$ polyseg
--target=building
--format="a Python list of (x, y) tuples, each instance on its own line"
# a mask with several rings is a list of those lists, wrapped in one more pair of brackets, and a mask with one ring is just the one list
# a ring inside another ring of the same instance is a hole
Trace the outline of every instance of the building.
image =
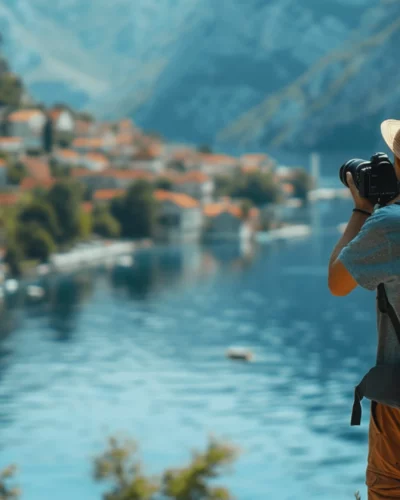
[(240, 162), (237, 158), (222, 154), (198, 154), (198, 162), (200, 170), (211, 177), (229, 175), (233, 175), (240, 172)]
[(0, 158), (0, 187), (5, 187), (7, 184), (8, 183), (7, 178), (7, 165), (6, 161)]
[(240, 241), (252, 239), (256, 228), (253, 219), (256, 215), (256, 211), (250, 212), (246, 218), (241, 208), (228, 200), (222, 202), (209, 204), (203, 208), (203, 212), (205, 219), (205, 227), (204, 238), (207, 240), (229, 240)]
[(103, 171), (109, 167), (110, 163), (107, 157), (103, 154), (95, 152), (89, 152), (81, 158), (80, 162), (82, 166), (90, 170), (95, 171)]
[(145, 171), (160, 175), (165, 171), (166, 166), (166, 162), (164, 156), (163, 146), (159, 143), (153, 142), (148, 145), (140, 151), (135, 153), (130, 164), (132, 169), (141, 170), (145, 170)]
[(52, 179), (49, 164), (47, 159), (40, 157), (25, 156), (21, 158), (21, 163), (24, 165), (29, 177), (38, 181), (48, 181)]
[(155, 239), (159, 241), (172, 243), (189, 242), (199, 241), (201, 237), (203, 221), (201, 208), (199, 202), (186, 194), (169, 192), (170, 191), (156, 190), (155, 197), (159, 203), (159, 207), (155, 231)]
[(52, 158), (59, 164), (65, 166), (71, 166), (76, 167), (81, 164), (81, 156), (75, 151), (71, 149), (59, 149), (53, 152)]
[(19, 137), (0, 137), (0, 152), (5, 153), (13, 159), (17, 160), (19, 157), (25, 153), (25, 149), (23, 140)]
[(75, 130), (75, 120), (72, 112), (67, 109), (53, 108), (48, 113), (48, 115), (51, 120), (54, 137), (53, 138), (55, 143), (65, 146), (70, 144), (74, 136)]
[(213, 196), (215, 185), (213, 179), (203, 172), (194, 170), (183, 174), (174, 176), (172, 182), (174, 191), (184, 193), (198, 200), (203, 204), (211, 203)]
[(246, 171), (250, 171), (255, 170), (265, 172), (273, 171), (276, 166), (276, 162), (272, 158), (265, 154), (259, 153), (250, 153), (240, 156), (240, 163), (242, 170)]
[(16, 111), (10, 114), (7, 119), (8, 123), (8, 129), (10, 137), (18, 137), (22, 139), (25, 150), (31, 152), (38, 152), (42, 151), (43, 145), (43, 133), (47, 118), (45, 114), (40, 109), (32, 109), (30, 110), (22, 110)]
[(123, 196), (125, 194), (126, 190), (122, 189), (99, 189), (101, 190), (96, 190), (93, 194), (93, 202), (101, 203), (108, 202), (114, 199), (114, 198)]

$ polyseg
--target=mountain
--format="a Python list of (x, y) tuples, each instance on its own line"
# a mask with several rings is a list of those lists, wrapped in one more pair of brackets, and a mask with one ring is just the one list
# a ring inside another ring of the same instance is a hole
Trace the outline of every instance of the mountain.
[(357, 145), (376, 144), (381, 119), (400, 116), (400, 68), (397, 49), (400, 45), (400, 0), (245, 0), (124, 0), (85, 2), (74, 0), (10, 0), (0, 7), (0, 30), (5, 40), (5, 51), (15, 71), (22, 75), (32, 95), (46, 104), (62, 101), (79, 108), (85, 108), (103, 117), (129, 114), (145, 129), (158, 130), (169, 139), (202, 143), (297, 150), (351, 148)]

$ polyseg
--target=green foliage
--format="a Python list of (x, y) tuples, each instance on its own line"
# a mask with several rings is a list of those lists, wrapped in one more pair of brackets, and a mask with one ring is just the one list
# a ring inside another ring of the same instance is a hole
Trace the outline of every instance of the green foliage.
[(111, 481), (113, 487), (112, 491), (104, 494), (104, 500), (152, 500), (155, 493), (159, 490), (159, 486), (154, 479), (148, 478), (144, 475), (140, 461), (136, 457), (137, 447), (134, 442), (127, 440), (120, 444), (116, 438), (110, 438), (108, 448), (102, 455), (95, 459), (94, 466), (94, 476), (95, 480), (100, 481), (106, 480)]
[(23, 178), (27, 176), (27, 172), (25, 167), (23, 163), (21, 162), (15, 162), (15, 163), (8, 161), (7, 170), (7, 180), (10, 184), (17, 185), (21, 182)]
[(52, 158), (49, 162), (50, 171), (52, 176), (56, 179), (63, 179), (71, 177), (71, 167), (67, 165), (63, 165), (59, 164), (56, 160)]
[(30, 224), (18, 226), (17, 231), (17, 240), (23, 249), (25, 257), (32, 259), (37, 259), (42, 262), (47, 262), (51, 254), (55, 251), (56, 247), (51, 235), (42, 227), (36, 222), (28, 223)]
[(200, 145), (197, 149), (197, 150), (199, 153), (208, 154), (212, 154), (212, 148), (208, 145)]
[(253, 203), (249, 200), (243, 200), (241, 204), (241, 208), (243, 217), (246, 220), (253, 205)]
[(7, 106), (15, 107), (15, 108), (19, 106), (23, 92), (23, 88), (21, 80), (13, 74), (7, 72), (0, 75), (0, 105)]
[[(5, 255), (4, 260), (8, 267), (9, 272), (12, 277), (19, 278), (22, 273), (22, 269), (21, 265), (22, 265), (23, 256), (21, 246), (13, 242), (9, 242), (6, 251)], [(1, 492), (1, 486), (0, 489)]]
[(209, 481), (215, 479), (223, 473), (226, 467), (234, 462), (238, 454), (238, 450), (230, 445), (218, 443), (215, 439), (211, 439), (205, 452), (201, 453), (194, 453), (191, 463), (186, 467), (174, 470), (168, 470), (164, 473), (162, 482), (163, 486), (162, 490), (164, 495), (168, 498), (179, 500), (230, 500), (233, 498), (225, 488), (209, 486)]
[(18, 222), (22, 225), (33, 223), (35, 223), (45, 230), (55, 241), (59, 235), (59, 229), (56, 216), (53, 207), (41, 199), (34, 199), (33, 201), (24, 207), (18, 216)]
[(92, 218), (91, 214), (86, 212), (82, 209), (80, 209), (79, 218), (79, 232), (80, 238), (84, 239), (82, 240), (88, 239), (92, 232)]
[(279, 202), (281, 195), (279, 186), (276, 182), (272, 173), (254, 172), (249, 173), (245, 173), (239, 176), (229, 177), (224, 178), (219, 176), (216, 180), (216, 187), (218, 195), (224, 195), (236, 198), (249, 199), (255, 206), (261, 206), (266, 204)]
[(313, 179), (304, 168), (298, 167), (293, 170), (293, 176), (292, 183), (294, 187), (294, 197), (299, 198), (306, 201), (308, 192), (313, 186)]
[(94, 211), (93, 218), (93, 232), (98, 235), (107, 238), (116, 238), (120, 235), (121, 231), (121, 226), (119, 222), (112, 216), (106, 208), (102, 207)]
[(112, 490), (104, 494), (104, 500), (155, 500), (160, 498), (174, 500), (232, 500), (232, 496), (227, 489), (210, 485), (209, 483), (220, 476), (224, 472), (226, 467), (234, 462), (238, 453), (237, 449), (229, 445), (219, 443), (215, 440), (211, 439), (205, 452), (201, 453), (194, 453), (192, 460), (187, 467), (176, 469), (167, 469), (160, 479), (145, 476), (141, 463), (137, 456), (137, 447), (135, 442), (131, 441), (120, 442), (115, 438), (110, 438), (107, 450), (94, 460), (94, 478), (98, 481), (107, 481), (111, 484)]
[(53, 185), (47, 194), (47, 200), (54, 210), (57, 220), (59, 230), (57, 239), (56, 241), (62, 244), (70, 244), (76, 241), (80, 234), (80, 216), (82, 196), (82, 188), (78, 183), (71, 181), (60, 181)]
[(20, 492), (18, 488), (14, 487), (10, 487), (8, 484), (14, 477), (17, 470), (16, 466), (12, 465), (0, 471), (0, 500), (17, 500), (20, 496)]
[(158, 189), (160, 189), (168, 191), (172, 191), (173, 189), (173, 184), (171, 180), (165, 177), (162, 177), (158, 178), (155, 184), (155, 188)]
[(129, 188), (124, 197), (115, 198), (111, 204), (111, 215), (121, 224), (121, 236), (128, 238), (148, 238), (152, 236), (153, 232), (156, 214), (156, 202), (153, 196), (153, 188), (151, 184), (145, 181), (139, 181)]

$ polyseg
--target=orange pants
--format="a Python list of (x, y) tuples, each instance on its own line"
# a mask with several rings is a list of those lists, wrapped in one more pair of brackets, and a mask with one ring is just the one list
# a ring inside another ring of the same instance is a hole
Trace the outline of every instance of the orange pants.
[(373, 402), (371, 402), (371, 409), (369, 431), (368, 464), (366, 472), (366, 484), (368, 488), (368, 500), (377, 500), (400, 499), (400, 409), (393, 408)]

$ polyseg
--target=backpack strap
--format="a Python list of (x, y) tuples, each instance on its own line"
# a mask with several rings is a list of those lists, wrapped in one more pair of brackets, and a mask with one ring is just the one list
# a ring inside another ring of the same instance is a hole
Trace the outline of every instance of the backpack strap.
[(388, 314), (394, 328), (399, 343), (400, 345), (400, 322), (398, 317), (393, 307), (388, 300), (384, 284), (382, 283), (378, 285), (377, 299), (378, 303), (378, 307), (381, 313)]

